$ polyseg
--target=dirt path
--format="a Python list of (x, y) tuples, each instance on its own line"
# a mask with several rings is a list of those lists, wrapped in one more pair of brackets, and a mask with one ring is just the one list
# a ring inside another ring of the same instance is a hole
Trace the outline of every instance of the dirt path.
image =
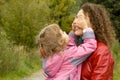
[(45, 79), (44, 75), (43, 75), (41, 70), (37, 72), (28, 77), (21, 79), (24, 80), (45, 80)]

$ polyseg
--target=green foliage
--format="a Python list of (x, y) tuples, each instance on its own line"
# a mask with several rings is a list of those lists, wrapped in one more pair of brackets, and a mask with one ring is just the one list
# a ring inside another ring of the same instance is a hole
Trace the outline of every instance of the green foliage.
[(30, 52), (25, 51), (24, 47), (22, 46), (19, 47), (12, 44), (12, 42), (10, 42), (7, 38), (6, 34), (0, 26), (0, 80), (19, 80), (20, 78), (26, 76), (24, 75), (29, 75), (35, 71), (39, 69), (40, 69), (41, 65), (40, 64), (40, 60), (38, 52), (36, 49), (31, 49)]
[(113, 45), (111, 49), (114, 57), (115, 64), (114, 69), (114, 73), (113, 80), (119, 80), (120, 70), (120, 43), (116, 40)]
[(38, 0), (39, 1), (34, 0), (36, 1), (28, 0), (30, 1), (26, 0), (12, 0), (10, 1), (4, 5), (2, 6), (1, 11), (1, 23), (3, 27), (7, 33), (7, 35), (12, 42), (12, 40), (16, 43), (14, 44), (23, 45), (29, 47), (33, 47), (34, 45), (35, 36), (42, 27), (45, 23), (46, 24), (49, 19), (48, 17), (49, 15), (48, 10), (49, 12), (49, 8), (46, 6), (45, 2)]
[(14, 46), (13, 47), (12, 43), (9, 42), (6, 37), (6, 33), (2, 30), (1, 29), (0, 27), (0, 74), (4, 74), (2, 75), (7, 74), (11, 71), (13, 71), (17, 69), (19, 67), (17, 66), (19, 62), (19, 55), (16, 51), (15, 53)]
[[(2, 5), (0, 7), (1, 8), (0, 23), (6, 32), (9, 40), (14, 42), (15, 44), (19, 45), (23, 45), (29, 48), (30, 48), (34, 47), (35, 37), (37, 33), (38, 35), (38, 31), (42, 28), (47, 24), (54, 23), (58, 23), (61, 27), (61, 28), (67, 32), (69, 32), (71, 29), (71, 25), (73, 20), (75, 16), (75, 9), (79, 9), (76, 6), (76, 1), (72, 0), (60, 0), (62, 1), (54, 0), (20, 0), (12, 0), (8, 1)], [(77, 4), (78, 6), (78, 3)]]
[(0, 0), (0, 3), (1, 5), (4, 4), (10, 0)]
[[(47, 24), (54, 23), (54, 22), (59, 24), (64, 31), (69, 32), (71, 29), (71, 25), (74, 18), (79, 9), (79, 5), (80, 5), (85, 2), (89, 1), (91, 2), (90, 0), (0, 0), (0, 13), (1, 11), (0, 18), (0, 80), (18, 80), (19, 77), (23, 77), (26, 75), (30, 74), (37, 69), (40, 69), (39, 54), (38, 56), (39, 51), (37, 52), (33, 49), (34, 45), (34, 40), (37, 33), (38, 35), (39, 30), (45, 26)], [(105, 6), (111, 14), (111, 19), (113, 22), (116, 30), (117, 36), (117, 37), (120, 41), (120, 37), (119, 33), (120, 29), (119, 24), (120, 26), (120, 19), (119, 14), (120, 10), (119, 6), (120, 6), (118, 1), (110, 0), (103, 0), (105, 1), (97, 0), (93, 0), (92, 2), (99, 3), (105, 5)], [(119, 60), (120, 54), (119, 48), (120, 48), (118, 43), (115, 43), (115, 44), (112, 50), (114, 55), (115, 61), (114, 79), (117, 80), (119, 79), (118, 74), (120, 74), (120, 64)], [(27, 51), (25, 51), (24, 47), (27, 47), (32, 48)], [(6, 74), (5, 76), (1, 77), (1, 74)], [(18, 44), (19, 45), (21, 45), (19, 48)], [(15, 44), (17, 44), (17, 45), (16, 47)], [(4, 30), (1, 29), (3, 28)], [(113, 4), (114, 2), (114, 6)]]
[(74, 17), (72, 13), (74, 13), (70, 11), (73, 11), (71, 9), (73, 8), (71, 7), (75, 5), (75, 1), (73, 0), (48, 0), (49, 2), (49, 4), (48, 4), (50, 8), (50, 15), (51, 23), (53, 23), (54, 22), (59, 24), (63, 30), (67, 31), (68, 33), (71, 29), (71, 24), (73, 20)]

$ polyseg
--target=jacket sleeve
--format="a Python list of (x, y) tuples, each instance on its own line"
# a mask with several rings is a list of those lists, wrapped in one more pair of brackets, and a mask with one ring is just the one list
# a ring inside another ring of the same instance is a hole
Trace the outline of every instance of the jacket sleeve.
[(69, 37), (70, 35), (73, 39), (74, 37), (74, 41), (77, 46), (79, 41), (80, 36), (76, 36), (73, 31), (70, 31), (69, 33)]
[[(74, 57), (75, 58), (79, 58), (79, 59), (83, 57), (85, 57), (85, 60), (87, 56), (88, 57), (91, 53), (92, 55), (93, 50), (94, 52), (97, 46), (97, 42), (96, 42), (94, 33), (92, 29), (90, 28), (88, 28), (84, 30), (83, 33), (83, 37), (84, 41), (83, 44), (82, 44), (78, 46), (74, 45), (76, 46), (71, 47), (70, 51), (71, 49), (70, 53), (71, 51), (71, 54), (67, 54), (68, 57), (68, 55)], [(75, 42), (74, 43), (75, 45)]]
[[(74, 41), (76, 45), (77, 47), (79, 42), (82, 43), (83, 43), (83, 38), (79, 36), (76, 36), (73, 31), (70, 31), (69, 35), (74, 38)], [(91, 54), (88, 54), (84, 56), (80, 58), (79, 59), (79, 63), (81, 63), (85, 61)]]
[(95, 57), (95, 61), (93, 61), (94, 63), (93, 64), (95, 65), (92, 65), (93, 69), (93, 71), (91, 73), (91, 80), (112, 80), (113, 72), (114, 61), (111, 54), (109, 49), (107, 47), (103, 47), (105, 48), (100, 49), (97, 51), (97, 55)]
[(49, 59), (44, 59), (42, 65), (44, 72), (48, 77), (52, 77), (58, 72), (63, 61), (62, 56), (63, 55), (54, 54), (56, 55), (52, 55), (54, 56), (47, 58)]
[[(97, 46), (97, 44), (93, 30), (90, 28), (86, 28), (88, 29), (84, 29), (83, 32), (83, 37), (84, 41), (83, 44), (82, 44), (78, 46), (76, 46), (75, 42), (73, 40), (73, 42), (75, 45), (73, 46), (68, 50), (69, 52), (67, 53), (70, 53), (65, 55), (70, 58), (72, 64), (77, 66), (78, 65), (87, 59), (89, 55), (90, 56), (92, 53), (93, 52), (94, 52)], [(70, 35), (70, 36), (74, 38), (74, 37)]]

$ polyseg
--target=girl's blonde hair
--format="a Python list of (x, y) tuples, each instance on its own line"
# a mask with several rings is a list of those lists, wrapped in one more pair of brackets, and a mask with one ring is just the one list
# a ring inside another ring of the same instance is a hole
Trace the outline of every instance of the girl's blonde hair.
[(51, 56), (56, 52), (58, 52), (62, 50), (64, 46), (65, 45), (60, 45), (58, 42), (59, 38), (60, 40), (62, 36), (60, 32), (61, 29), (60, 29), (59, 25), (55, 24), (50, 24), (52, 25), (49, 25), (42, 29), (38, 36), (38, 39), (37, 40), (40, 47), (40, 51), (41, 49), (44, 54), (44, 56), (40, 56), (44, 58)]

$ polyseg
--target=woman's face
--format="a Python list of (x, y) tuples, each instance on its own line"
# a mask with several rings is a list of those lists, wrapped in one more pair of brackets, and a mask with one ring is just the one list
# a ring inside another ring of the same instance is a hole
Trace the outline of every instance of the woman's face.
[(79, 11), (74, 20), (72, 24), (72, 29), (75, 34), (75, 35), (80, 36), (82, 36), (83, 32), (84, 27), (83, 29), (84, 25), (85, 27), (84, 22), (86, 22), (86, 24), (87, 28), (89, 25), (88, 24), (89, 20), (88, 16), (85, 15), (83, 9), (79, 10)]

